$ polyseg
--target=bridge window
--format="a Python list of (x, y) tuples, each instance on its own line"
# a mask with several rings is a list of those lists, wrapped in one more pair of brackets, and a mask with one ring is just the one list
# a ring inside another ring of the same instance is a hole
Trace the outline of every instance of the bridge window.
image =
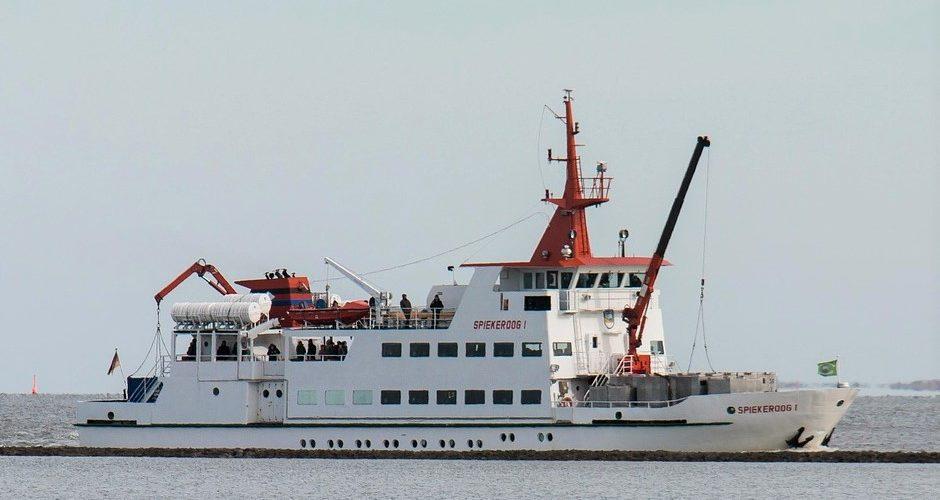
[(542, 390), (521, 390), (521, 404), (525, 405), (530, 404), (541, 404), (541, 398)]
[(353, 390), (353, 405), (373, 405), (373, 390)]
[(325, 390), (325, 404), (330, 405), (345, 405), (345, 390)]
[(436, 393), (436, 401), (438, 405), (455, 405), (457, 402), (457, 390), (438, 390)]
[(533, 287), (533, 273), (529, 272), (525, 272), (527, 273), (523, 273), (523, 289), (532, 289)]
[(427, 390), (409, 390), (409, 404), (416, 405), (424, 405), (428, 404), (429, 398), (429, 394)]
[(572, 347), (571, 342), (553, 342), (553, 354), (556, 356), (572, 356)]
[(598, 288), (610, 288), (611, 285), (610, 281), (611, 273), (602, 273), (598, 282)]
[(616, 287), (620, 287), (623, 281), (623, 279), (625, 275), (626, 274), (622, 272), (618, 272), (616, 275), (616, 282), (611, 286)]
[(535, 288), (538, 289), (544, 289), (545, 287), (545, 277), (544, 273), (540, 272), (536, 273), (535, 274)]
[(542, 357), (542, 342), (523, 342), (522, 345), (521, 355), (524, 357)]
[(513, 390), (493, 390), (493, 404), (510, 405), (513, 403)]
[(382, 357), (401, 357), (402, 348), (401, 343), (382, 343)]
[(465, 390), (465, 405), (484, 404), (485, 402), (485, 390)]
[(458, 357), (458, 344), (449, 342), (439, 342), (438, 345), (438, 357)]
[(645, 278), (645, 273), (630, 273), (628, 283), (625, 285), (631, 288), (637, 288), (642, 287), (644, 276)]
[(558, 289), (558, 271), (546, 271), (546, 288), (551, 289)]
[(580, 273), (577, 281), (576, 288), (591, 288), (593, 287), (599, 273)]
[(466, 351), (465, 353), (466, 357), (484, 357), (486, 352), (486, 344), (482, 342), (468, 342), (465, 346)]
[(573, 277), (573, 272), (560, 272), (560, 285), (562, 289), (566, 289), (570, 288)]
[(430, 348), (428, 343), (410, 343), (410, 357), (429, 357)]
[(524, 310), (529, 311), (551, 311), (551, 296), (524, 296)]
[(317, 391), (313, 390), (297, 390), (297, 405), (317, 405)]
[(514, 357), (514, 342), (495, 342), (493, 352), (494, 357)]
[(380, 393), (380, 400), (381, 404), (386, 405), (397, 405), (401, 403), (401, 391), (397, 390), (382, 390)]

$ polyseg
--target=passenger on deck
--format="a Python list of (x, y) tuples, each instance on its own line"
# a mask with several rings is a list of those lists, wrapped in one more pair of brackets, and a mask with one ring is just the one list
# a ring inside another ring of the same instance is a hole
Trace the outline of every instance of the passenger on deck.
[(323, 360), (334, 360), (333, 356), (336, 354), (335, 345), (332, 337), (329, 337), (325, 343), (325, 349)]
[(441, 314), (441, 312), (444, 307), (442, 300), (441, 302), (440, 294), (436, 294), (429, 306), (432, 312), (433, 320), (433, 328), (439, 328), (438, 322)]
[(406, 327), (410, 324), (412, 312), (412, 305), (406, 294), (402, 294), (402, 298), (400, 302), (400, 306), (404, 319)]
[(302, 340), (298, 340), (296, 348), (296, 357), (293, 358), (293, 361), (304, 361), (307, 352)]
[(225, 340), (223, 340), (217, 349), (217, 353), (216, 354), (217, 360), (229, 360), (231, 352), (230, 349)]
[(311, 361), (316, 360), (317, 348), (312, 339), (308, 339), (307, 343), (306, 354), (306, 360)]
[(338, 344), (338, 350), (339, 360), (344, 360), (348, 352), (348, 349), (346, 341), (340, 341)]
[(196, 356), (197, 344), (195, 336), (194, 335), (189, 345), (186, 353), (183, 357), (183, 361), (194, 361)]
[(267, 352), (269, 361), (277, 361), (280, 351), (275, 344), (271, 343), (268, 347), (268, 351)]

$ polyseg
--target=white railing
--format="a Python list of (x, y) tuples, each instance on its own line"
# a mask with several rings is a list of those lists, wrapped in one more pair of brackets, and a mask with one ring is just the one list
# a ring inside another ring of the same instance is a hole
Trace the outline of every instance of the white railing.
[(682, 399), (658, 401), (566, 401), (558, 400), (552, 401), (552, 407), (557, 408), (658, 408), (674, 406), (688, 399), (683, 397)]

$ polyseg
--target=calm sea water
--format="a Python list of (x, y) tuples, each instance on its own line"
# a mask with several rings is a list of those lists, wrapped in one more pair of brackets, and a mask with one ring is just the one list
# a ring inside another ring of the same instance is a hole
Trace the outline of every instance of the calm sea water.
[[(940, 466), (911, 464), (667, 463), (411, 460), (241, 459), (0, 457), (0, 498), (49, 497), (68, 498), (139, 497), (223, 497), (450, 498), (459, 497), (528, 498), (541, 497), (610, 498), (641, 497), (670, 498), (863, 497), (936, 497), (940, 486)], [(940, 451), (940, 397), (859, 397), (835, 432), (831, 445), (840, 449)], [(70, 424), (76, 401), (98, 396), (86, 395), (0, 395), (0, 445), (77, 445), (77, 434)]]

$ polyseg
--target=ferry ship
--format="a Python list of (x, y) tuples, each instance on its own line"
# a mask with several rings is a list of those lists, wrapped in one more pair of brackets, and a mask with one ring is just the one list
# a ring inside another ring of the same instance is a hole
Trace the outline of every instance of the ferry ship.
[[(564, 158), (548, 157), (566, 167), (566, 183), (560, 196), (546, 190), (544, 201), (557, 207), (529, 260), (464, 264), (474, 272), (468, 283), (433, 285), (423, 306), (400, 300), (331, 258), (324, 261), (363, 289), (363, 299), (343, 301), (326, 290), (314, 290), (309, 279), (279, 268), (260, 278), (237, 281), (239, 292), (215, 267), (200, 259), (155, 296), (158, 306), (171, 290), (195, 273), (222, 295), (202, 302), (173, 304), (171, 314), (174, 324), (167, 353), (159, 352), (149, 373), (128, 377), (125, 398), (79, 403), (76, 423), (82, 445), (95, 447), (260, 448), (311, 450), (406, 450), (410, 451), (547, 450), (755, 451), (823, 447), (858, 392), (850, 388), (778, 391), (774, 372), (682, 373), (669, 358), (656, 282), (675, 223), (708, 138), (699, 137), (655, 253), (650, 257), (616, 256), (594, 256), (589, 239), (585, 209), (608, 202), (611, 180), (601, 162), (592, 177), (584, 177), (575, 137), (581, 130), (573, 115), (571, 91), (565, 91), (563, 114), (555, 116), (565, 125), (567, 146)], [(164, 341), (158, 330), (156, 347)]]

